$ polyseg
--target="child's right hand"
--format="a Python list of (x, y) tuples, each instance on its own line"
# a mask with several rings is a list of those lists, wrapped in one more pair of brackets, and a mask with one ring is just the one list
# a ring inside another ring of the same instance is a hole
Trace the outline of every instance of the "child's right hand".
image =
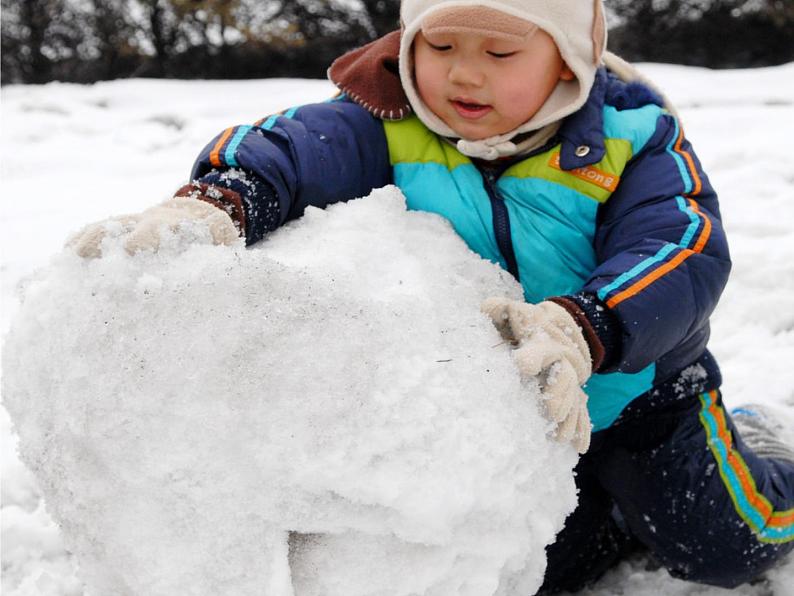
[(175, 197), (140, 213), (116, 217), (88, 225), (65, 244), (83, 258), (98, 258), (102, 256), (102, 241), (109, 235), (123, 238), (123, 247), (130, 256), (140, 251), (158, 252), (162, 235), (164, 231), (177, 232), (183, 229), (199, 226), (206, 229), (213, 243), (227, 245), (234, 243), (239, 239), (239, 233), (230, 216), (223, 210), (199, 199), (187, 197)]

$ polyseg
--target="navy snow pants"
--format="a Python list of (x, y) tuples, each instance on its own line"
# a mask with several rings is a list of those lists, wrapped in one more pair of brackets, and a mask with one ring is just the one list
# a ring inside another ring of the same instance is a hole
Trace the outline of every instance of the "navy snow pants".
[(548, 565), (541, 593), (575, 591), (591, 583), (628, 554), (642, 550), (677, 578), (728, 588), (753, 580), (794, 548), (794, 463), (760, 459), (743, 443), (723, 405), (718, 390), (688, 398), (619, 423), (594, 435), (590, 451), (582, 457), (576, 469), (580, 505), (568, 518), (555, 543), (547, 547)]

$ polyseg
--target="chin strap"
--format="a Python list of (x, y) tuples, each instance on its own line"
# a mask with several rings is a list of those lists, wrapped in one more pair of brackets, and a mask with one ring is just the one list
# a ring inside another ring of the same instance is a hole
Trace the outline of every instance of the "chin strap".
[(448, 139), (460, 152), (468, 157), (491, 161), (505, 157), (519, 156), (530, 152), (546, 144), (559, 130), (560, 122), (555, 122), (544, 127), (539, 130), (513, 136), (507, 135), (497, 136), (475, 141), (462, 139)]
[(488, 140), (470, 141), (463, 139), (459, 139), (456, 144), (457, 150), (468, 157), (486, 160), (495, 160), (507, 156), (515, 155), (518, 150), (517, 145), (510, 141), (505, 141), (492, 144), (489, 144)]

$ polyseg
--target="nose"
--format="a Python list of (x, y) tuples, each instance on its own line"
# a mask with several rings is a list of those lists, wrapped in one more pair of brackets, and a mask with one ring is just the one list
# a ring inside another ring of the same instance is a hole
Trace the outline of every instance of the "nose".
[(485, 72), (478, 66), (467, 60), (456, 60), (451, 66), (448, 75), (449, 80), (451, 83), (463, 86), (478, 87), (483, 85), (485, 78)]

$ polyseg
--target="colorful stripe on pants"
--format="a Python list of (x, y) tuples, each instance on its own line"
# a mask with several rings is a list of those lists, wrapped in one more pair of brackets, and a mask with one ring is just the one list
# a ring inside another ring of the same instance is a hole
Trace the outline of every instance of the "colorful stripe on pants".
[(719, 403), (717, 390), (699, 395), (701, 406), (699, 419), (706, 431), (708, 446), (716, 460), (721, 478), (731, 497), (736, 512), (758, 537), (759, 541), (766, 543), (785, 543), (794, 541), (794, 509), (783, 511), (776, 511), (770, 502), (757, 488), (755, 481), (749, 468), (739, 452), (734, 447), (731, 433), (728, 428), (725, 412)]

